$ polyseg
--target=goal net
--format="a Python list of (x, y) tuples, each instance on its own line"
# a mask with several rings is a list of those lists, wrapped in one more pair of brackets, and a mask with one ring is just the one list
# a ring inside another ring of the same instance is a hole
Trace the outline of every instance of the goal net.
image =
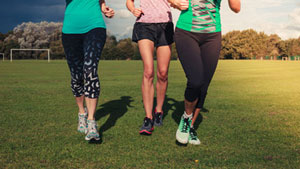
[[(50, 61), (50, 49), (10, 49), (10, 60), (12, 63), (13, 59), (13, 54), (17, 52), (13, 52), (16, 51), (40, 51), (48, 53), (47, 54), (47, 59), (49, 63)], [(36, 58), (37, 60), (37, 57)]]

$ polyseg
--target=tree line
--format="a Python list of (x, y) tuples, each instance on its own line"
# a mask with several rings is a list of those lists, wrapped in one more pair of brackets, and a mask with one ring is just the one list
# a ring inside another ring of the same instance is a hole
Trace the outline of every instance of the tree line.
[[(222, 47), (220, 57), (220, 59), (280, 59), (283, 57), (288, 57), (293, 60), (300, 56), (300, 37), (283, 40), (276, 34), (268, 35), (262, 32), (258, 32), (252, 29), (240, 31), (231, 31), (222, 36)], [(22, 48), (26, 49), (31, 48), (41, 49), (46, 48), (51, 50), (51, 59), (65, 59), (64, 51), (61, 39), (62, 35), (61, 31), (62, 27), (62, 23), (50, 22), (42, 22), (38, 23), (26, 22), (28, 23), (23, 23), (17, 26), (11, 31), (5, 34), (0, 33), (0, 53), (4, 53), (5, 57), (8, 58), (10, 54), (10, 49), (15, 48)], [(106, 41), (101, 57), (102, 60), (140, 60), (141, 58), (137, 44), (131, 41), (131, 38), (117, 40), (116, 37), (108, 32), (108, 35)], [(47, 53), (43, 52), (27, 51), (14, 52), (14, 59), (47, 59)], [(178, 58), (175, 45), (173, 42), (172, 47), (172, 53), (171, 57), (173, 60)]]

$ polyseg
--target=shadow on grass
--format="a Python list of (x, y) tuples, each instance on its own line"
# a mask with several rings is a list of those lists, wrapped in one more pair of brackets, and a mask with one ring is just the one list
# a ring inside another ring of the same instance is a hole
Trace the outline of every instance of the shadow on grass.
[[(166, 95), (164, 106), (165, 107), (164, 112), (164, 116), (165, 116), (169, 113), (167, 112), (172, 112), (172, 117), (177, 124), (179, 125), (182, 114), (183, 116), (184, 108), (184, 101), (178, 101), (172, 98), (170, 98)], [(205, 108), (203, 108), (199, 114), (195, 122), (194, 127), (197, 130), (199, 126), (202, 122), (203, 120), (203, 116), (202, 116), (201, 112), (207, 112), (209, 111)]]
[(93, 139), (87, 142), (90, 144), (102, 144), (102, 137), (100, 140), (95, 140)]
[(99, 106), (102, 107), (96, 111), (95, 116), (95, 120), (97, 121), (103, 117), (109, 115), (109, 117), (105, 123), (99, 128), (100, 135), (102, 135), (102, 133), (108, 130), (116, 124), (117, 120), (121, 117), (128, 111), (128, 107), (133, 107), (129, 104), (132, 102), (133, 102), (132, 97), (128, 96), (123, 96), (119, 98), (121, 99), (110, 101)]

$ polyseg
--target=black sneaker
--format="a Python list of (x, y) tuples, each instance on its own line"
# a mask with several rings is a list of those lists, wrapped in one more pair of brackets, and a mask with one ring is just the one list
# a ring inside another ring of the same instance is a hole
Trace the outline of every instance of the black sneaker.
[(163, 124), (163, 112), (157, 112), (155, 108), (154, 115), (154, 126), (162, 126)]
[(140, 134), (147, 135), (151, 135), (153, 130), (154, 130), (153, 125), (153, 120), (149, 119), (151, 118), (145, 117), (144, 120), (143, 124), (139, 132)]

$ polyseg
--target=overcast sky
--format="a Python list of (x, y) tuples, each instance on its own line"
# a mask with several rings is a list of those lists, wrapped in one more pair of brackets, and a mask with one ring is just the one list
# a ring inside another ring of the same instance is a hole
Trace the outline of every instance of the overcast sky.
[[(251, 28), (259, 31), (263, 31), (268, 34), (277, 33), (282, 39), (292, 38), (296, 38), (300, 36), (300, 0), (242, 0), (242, 9), (240, 13), (236, 14), (230, 11), (226, 0), (222, 0), (221, 13), (222, 29), (223, 33), (233, 30), (242, 30)], [(12, 30), (15, 26), (24, 22), (33, 21), (31, 22), (49, 21), (62, 22), (65, 8), (65, 0), (1, 0), (0, 11), (0, 32), (5, 33), (10, 30)], [(116, 16), (112, 19), (106, 19), (107, 27), (110, 33), (120, 38), (131, 36), (132, 29), (135, 19), (127, 10), (125, 4), (126, 0), (106, 0), (107, 4), (116, 11)], [(173, 21), (175, 24), (180, 12), (176, 10), (172, 10), (173, 17)], [(139, 1), (137, 0), (137, 6)]]

